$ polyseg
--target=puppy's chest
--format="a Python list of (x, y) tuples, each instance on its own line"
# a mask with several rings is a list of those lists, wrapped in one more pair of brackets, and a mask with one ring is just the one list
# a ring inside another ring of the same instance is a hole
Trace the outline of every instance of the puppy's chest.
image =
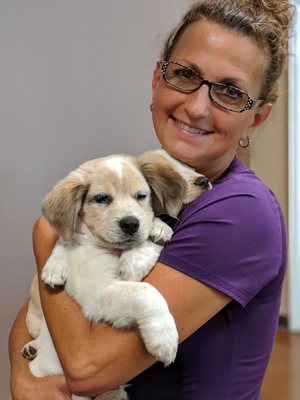
[(99, 289), (99, 287), (108, 285), (113, 281), (119, 278), (119, 256), (109, 253), (108, 251), (96, 246), (77, 246), (67, 251), (66, 270), (67, 280), (65, 288), (66, 291), (73, 295), (79, 291), (93, 290), (93, 288)]

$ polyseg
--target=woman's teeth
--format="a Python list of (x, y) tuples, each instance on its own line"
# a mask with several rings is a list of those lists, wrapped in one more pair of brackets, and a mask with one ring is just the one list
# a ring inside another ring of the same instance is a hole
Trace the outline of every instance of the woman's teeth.
[(186, 131), (190, 133), (199, 135), (203, 135), (211, 133), (212, 132), (202, 130), (200, 129), (195, 128), (180, 121), (176, 120), (175, 120), (178, 126)]

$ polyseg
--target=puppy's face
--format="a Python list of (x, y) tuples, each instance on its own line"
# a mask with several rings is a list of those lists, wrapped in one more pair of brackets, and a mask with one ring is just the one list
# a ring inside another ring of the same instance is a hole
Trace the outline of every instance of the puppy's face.
[(74, 234), (78, 215), (88, 227), (96, 240), (102, 247), (113, 249), (121, 249), (128, 248), (147, 239), (151, 230), (153, 221), (153, 213), (151, 205), (150, 190), (149, 185), (136, 164), (135, 160), (130, 156), (117, 155), (89, 161), (78, 168), (57, 184), (46, 197), (43, 204), (43, 213), (50, 223), (56, 230), (63, 241), (70, 240)]
[(198, 173), (193, 169), (170, 156), (165, 150), (156, 150), (147, 152), (138, 157), (138, 161), (141, 169), (147, 180), (152, 190), (152, 203), (155, 213), (167, 213), (172, 216), (176, 217), (184, 205), (188, 204), (194, 200), (203, 193), (211, 189), (211, 185), (206, 177)]
[(93, 235), (104, 247), (124, 249), (144, 241), (148, 238), (154, 217), (151, 205), (150, 189), (144, 177), (132, 160), (122, 157), (117, 156), (103, 160), (93, 173), (90, 185), (82, 205), (79, 215), (89, 228)]
[(103, 247), (113, 249), (126, 249), (142, 242), (147, 239), (152, 227), (154, 215), (152, 209), (157, 213), (167, 213), (176, 218), (183, 205), (188, 204), (205, 191), (209, 190), (211, 186), (207, 179), (193, 170), (169, 156), (164, 150), (146, 152), (136, 159), (126, 155), (115, 155), (89, 161), (82, 165), (58, 183), (46, 197), (43, 203), (43, 214), (49, 222), (55, 229), (62, 240), (67, 241), (73, 237), (76, 227), (76, 222), (79, 216), (88, 227), (97, 242)]

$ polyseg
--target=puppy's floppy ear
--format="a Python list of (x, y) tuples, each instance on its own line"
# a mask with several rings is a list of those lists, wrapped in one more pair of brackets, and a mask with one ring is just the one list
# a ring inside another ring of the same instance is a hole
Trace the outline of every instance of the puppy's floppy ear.
[(152, 206), (155, 214), (166, 213), (173, 217), (177, 217), (182, 207), (187, 187), (185, 180), (181, 176), (166, 160), (166, 159), (158, 154), (151, 154), (150, 152), (138, 157), (137, 158), (137, 162), (151, 189), (152, 193)]
[(67, 241), (71, 239), (75, 231), (76, 221), (78, 213), (79, 212), (91, 182), (92, 170), (88, 164), (84, 164), (74, 171), (73, 171), (66, 177), (57, 183), (53, 188), (50, 193), (47, 194), (43, 202), (42, 212), (45, 217), (57, 232), (62, 241)]

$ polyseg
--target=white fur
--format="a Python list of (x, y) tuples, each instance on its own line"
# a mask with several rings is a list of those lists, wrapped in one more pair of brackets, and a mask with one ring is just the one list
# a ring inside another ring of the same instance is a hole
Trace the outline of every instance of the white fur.
[[(153, 218), (150, 199), (150, 189), (144, 177), (132, 158), (125, 156), (113, 156), (87, 162), (59, 183), (47, 197), (44, 203), (44, 213), (57, 230), (61, 229), (62, 238), (70, 238), (66, 241), (58, 241), (42, 272), (42, 278), (45, 283), (53, 288), (64, 285), (67, 293), (78, 302), (85, 317), (92, 322), (107, 321), (117, 328), (125, 328), (137, 326), (146, 348), (156, 359), (168, 365), (175, 360), (178, 342), (178, 335), (175, 322), (162, 295), (151, 285), (141, 281), (151, 270), (159, 255), (161, 246), (150, 241), (149, 237), (158, 240), (169, 241), (173, 231), (158, 218)], [(37, 357), (29, 363), (31, 371), (35, 376), (55, 375), (63, 372), (43, 317), (40, 332), (35, 341), (29, 343), (37, 348)], [(167, 156), (168, 163), (167, 168), (174, 168), (191, 185), (192, 180), (200, 176), (187, 167), (178, 166), (178, 162)], [(129, 216), (139, 221), (139, 229), (133, 234), (125, 234), (120, 227), (120, 221)], [(188, 185), (186, 196), (180, 200), (183, 205), (200, 194), (202, 190), (193, 188), (190, 190)], [(75, 207), (76, 229), (70, 236), (72, 229), (72, 212), (65, 205), (65, 201), (70, 201), (70, 207)], [(126, 398), (126, 394), (121, 388), (120, 392), (107, 393), (105, 399)], [(68, 195), (71, 191), (81, 193), (86, 188), (80, 204)], [(95, 202), (95, 197), (99, 193), (109, 195), (111, 202)], [(65, 229), (59, 225), (57, 219), (62, 219), (65, 212), (66, 225), (71, 225)], [(90, 399), (87, 397), (72, 396), (73, 399)], [(146, 198), (141, 200), (136, 194), (143, 194)], [(164, 156), (166, 152), (160, 151), (160, 155)]]

